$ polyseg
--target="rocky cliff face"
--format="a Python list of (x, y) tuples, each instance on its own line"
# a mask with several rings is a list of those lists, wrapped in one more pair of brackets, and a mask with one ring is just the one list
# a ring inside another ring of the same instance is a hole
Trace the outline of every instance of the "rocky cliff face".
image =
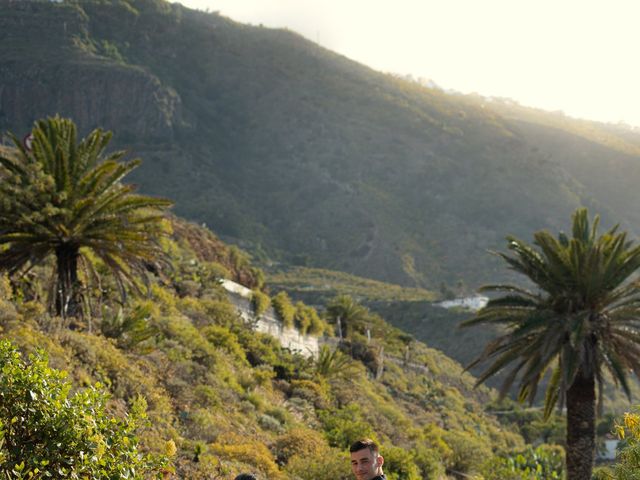
[[(83, 132), (99, 126), (114, 131), (120, 141), (143, 138), (148, 141), (172, 138), (174, 127), (181, 122), (181, 103), (179, 95), (143, 68), (124, 64), (100, 54), (87, 35), (88, 20), (84, 12), (69, 4), (50, 5), (44, 2), (2, 1), (0, 5), (0, 54), (3, 60), (0, 64), (0, 131), (10, 130), (19, 135), (29, 130), (35, 119), (56, 114), (73, 118)], [(25, 45), (25, 38), (29, 39), (30, 45)], [(34, 62), (33, 51), (38, 53)], [(21, 55), (28, 50), (30, 55)]]
[(111, 65), (105, 66), (101, 62), (68, 64), (64, 63), (44, 66), (31, 66), (16, 62), (10, 65), (5, 64), (0, 67), (0, 127), (3, 131), (18, 126), (28, 131), (34, 120), (56, 114), (73, 118), (83, 132), (99, 126), (114, 131), (122, 142), (134, 138), (172, 138), (173, 128), (180, 116), (180, 98), (174, 91), (163, 86), (157, 78), (139, 69)]

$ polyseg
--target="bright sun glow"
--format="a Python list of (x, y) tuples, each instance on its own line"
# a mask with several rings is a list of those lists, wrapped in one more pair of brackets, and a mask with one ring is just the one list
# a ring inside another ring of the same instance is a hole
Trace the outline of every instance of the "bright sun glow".
[(637, 57), (640, 44), (640, 1), (634, 0), (535, 0), (393, 0), (183, 0), (183, 4), (192, 8), (215, 11), (240, 22), (271, 27), (287, 27), (328, 48), (378, 70), (431, 79), (444, 88), (467, 93), (476, 92), (486, 96), (509, 97), (523, 104), (551, 110), (561, 110), (572, 116), (610, 122), (624, 122), (640, 127), (640, 64)]

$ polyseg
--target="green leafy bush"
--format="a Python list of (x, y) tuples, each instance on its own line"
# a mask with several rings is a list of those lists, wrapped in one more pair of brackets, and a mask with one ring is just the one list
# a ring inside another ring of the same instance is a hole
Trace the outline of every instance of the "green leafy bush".
[(453, 430), (444, 432), (443, 439), (453, 452), (447, 467), (450, 470), (467, 474), (478, 473), (483, 463), (492, 456), (491, 448), (486, 441), (468, 432)]
[(293, 455), (290, 459), (286, 467), (286, 472), (293, 478), (303, 480), (315, 480), (324, 478), (328, 478), (334, 480), (353, 480), (353, 475), (351, 472), (349, 455), (345, 450), (335, 449), (331, 449), (320, 455)]
[(211, 444), (210, 449), (211, 453), (228, 462), (240, 463), (254, 468), (270, 479), (281, 478), (280, 472), (269, 449), (261, 442), (231, 434), (220, 437), (216, 443)]
[(420, 480), (422, 477), (418, 468), (415, 462), (412, 453), (402, 448), (389, 445), (384, 445), (381, 449), (381, 453), (384, 457), (386, 469), (385, 470), (386, 475), (389, 480)]
[(372, 426), (364, 417), (362, 410), (357, 404), (352, 403), (338, 410), (329, 410), (321, 411), (319, 415), (324, 427), (326, 437), (330, 445), (339, 448), (347, 449), (352, 444), (359, 439), (366, 437), (371, 438), (375, 440), (376, 436)]
[(222, 349), (235, 356), (238, 360), (245, 361), (245, 356), (244, 351), (238, 342), (237, 335), (225, 327), (216, 325), (210, 325), (201, 330), (210, 343), (221, 349)]
[(31, 355), (27, 363), (9, 341), (1, 341), (0, 346), (0, 427), (2, 435), (0, 446), (0, 472), (3, 478), (21, 479), (32, 478), (93, 478), (98, 479), (121, 478), (140, 479), (152, 477), (160, 479), (167, 463), (167, 458), (163, 456), (142, 455), (138, 448), (138, 439), (135, 432), (141, 421), (145, 419), (146, 402), (141, 398), (134, 402), (130, 413), (122, 419), (110, 417), (106, 411), (107, 395), (99, 385), (70, 395), (71, 385), (64, 380), (66, 373), (49, 368), (46, 356), (41, 353)]
[(293, 428), (286, 433), (278, 437), (275, 444), (275, 450), (277, 462), (282, 465), (287, 464), (291, 458), (297, 455), (303, 458), (310, 458), (315, 455), (320, 455), (328, 449), (328, 445), (322, 436), (315, 431), (307, 428)]
[(603, 470), (598, 473), (598, 480), (634, 480), (638, 478), (638, 473), (640, 470), (640, 410), (635, 412), (631, 412), (625, 413), (622, 422), (617, 422), (615, 428), (617, 435), (623, 442), (616, 458), (616, 463), (610, 470)]
[(446, 471), (440, 453), (435, 449), (426, 447), (425, 445), (419, 444), (414, 451), (414, 461), (422, 473), (423, 478), (434, 479), (444, 478)]
[(530, 446), (521, 452), (517, 452), (507, 457), (495, 457), (485, 463), (482, 468), (483, 477), (489, 479), (512, 480), (559, 480), (563, 478), (564, 473), (564, 453), (562, 447), (543, 444), (534, 449)]
[(294, 325), (294, 318), (297, 312), (291, 301), (291, 300), (285, 291), (281, 291), (272, 298), (272, 304), (275, 311), (278, 316), (282, 321), (285, 327), (292, 328)]
[(269, 307), (271, 303), (269, 296), (262, 292), (258, 290), (253, 290), (251, 300), (255, 315), (257, 317), (261, 316)]

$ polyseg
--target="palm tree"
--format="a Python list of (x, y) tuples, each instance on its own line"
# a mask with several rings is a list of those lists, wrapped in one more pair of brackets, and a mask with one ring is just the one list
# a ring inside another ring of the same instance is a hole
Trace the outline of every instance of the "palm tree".
[(534, 290), (508, 285), (484, 286), (483, 291), (504, 292), (503, 296), (493, 299), (472, 319), (464, 322), (463, 326), (485, 324), (501, 326), (504, 333), (486, 346), (484, 352), (468, 368), (488, 360), (490, 364), (478, 379), (478, 385), (504, 368), (508, 370), (500, 392), (503, 396), (517, 381), (520, 400), (533, 402), (541, 379), (548, 378), (545, 400), (545, 417), (549, 416), (556, 404), (566, 405), (567, 425), (566, 450), (568, 480), (591, 479), (595, 451), (596, 383), (601, 397), (605, 371), (609, 373), (630, 398), (627, 373), (640, 373), (640, 293), (638, 282), (630, 279), (640, 265), (640, 246), (635, 246), (615, 227), (602, 235), (597, 236), (598, 216), (590, 227), (586, 208), (574, 212), (572, 239), (561, 233), (557, 239), (545, 231), (535, 232), (533, 246), (508, 236), (510, 254), (498, 253), (514, 271), (526, 276), (535, 286)]
[(353, 371), (354, 367), (352, 360), (349, 356), (345, 355), (337, 349), (331, 349), (328, 345), (323, 345), (320, 350), (317, 358), (315, 361), (315, 370), (318, 375), (322, 377), (329, 378), (348, 376)]
[(25, 148), (15, 136), (11, 136), (15, 149), (10, 153), (0, 153), (0, 249), (0, 269), (12, 274), (23, 273), (54, 254), (56, 262), (55, 312), (63, 316), (76, 316), (80, 313), (78, 262), (89, 252), (93, 252), (112, 272), (122, 292), (127, 284), (135, 285), (137, 275), (143, 273), (147, 264), (155, 261), (161, 253), (157, 240), (163, 234), (161, 223), (163, 212), (171, 203), (167, 200), (134, 194), (135, 186), (122, 184), (121, 180), (141, 163), (139, 158), (125, 163), (119, 161), (125, 153), (120, 151), (106, 155), (105, 150), (112, 133), (96, 129), (78, 143), (75, 124), (70, 120), (57, 117), (36, 121), (32, 134), (32, 144), (30, 149)]
[(327, 315), (330, 321), (340, 325), (341, 333), (343, 338), (348, 337), (354, 330), (358, 326), (364, 323), (369, 318), (369, 310), (360, 304), (348, 295), (338, 295), (332, 299), (327, 306)]

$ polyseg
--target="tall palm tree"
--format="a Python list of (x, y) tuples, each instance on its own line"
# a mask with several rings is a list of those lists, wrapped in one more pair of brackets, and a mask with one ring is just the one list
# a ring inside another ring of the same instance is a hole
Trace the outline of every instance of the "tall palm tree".
[(36, 121), (32, 134), (31, 148), (27, 149), (15, 136), (11, 136), (15, 149), (10, 153), (0, 154), (0, 269), (12, 273), (23, 272), (54, 254), (56, 261), (55, 311), (60, 316), (77, 316), (80, 312), (78, 261), (90, 250), (110, 269), (123, 292), (126, 284), (135, 284), (136, 275), (144, 272), (145, 264), (156, 260), (161, 253), (157, 240), (162, 234), (161, 220), (165, 209), (171, 204), (168, 200), (135, 194), (135, 186), (122, 184), (121, 180), (141, 163), (139, 159), (121, 163), (124, 152), (104, 153), (112, 133), (97, 129), (78, 142), (75, 124), (70, 120), (57, 117)]
[(501, 326), (504, 333), (486, 346), (484, 352), (469, 367), (487, 361), (492, 362), (477, 380), (479, 384), (503, 369), (508, 371), (500, 392), (505, 395), (514, 383), (519, 384), (519, 399), (533, 401), (541, 381), (549, 371), (545, 400), (545, 416), (549, 416), (556, 404), (566, 405), (567, 425), (566, 452), (568, 480), (590, 480), (595, 453), (596, 383), (601, 396), (605, 371), (609, 372), (630, 398), (627, 373), (640, 373), (640, 292), (638, 283), (631, 278), (640, 266), (640, 246), (635, 246), (615, 227), (598, 237), (598, 216), (590, 227), (586, 209), (578, 209), (573, 216), (573, 233), (571, 239), (562, 233), (556, 238), (546, 231), (535, 232), (533, 246), (508, 236), (510, 254), (498, 253), (513, 270), (526, 276), (535, 286), (533, 290), (511, 285), (495, 285), (484, 287), (483, 291), (504, 292), (503, 296), (490, 300), (488, 304), (475, 318), (464, 322), (463, 326), (486, 324)]

